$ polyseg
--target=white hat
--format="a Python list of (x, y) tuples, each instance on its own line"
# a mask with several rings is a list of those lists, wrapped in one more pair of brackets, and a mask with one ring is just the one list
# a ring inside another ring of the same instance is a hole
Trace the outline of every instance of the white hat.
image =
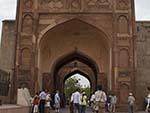
[(150, 98), (150, 94), (149, 93), (147, 97)]
[(129, 94), (130, 96), (133, 95), (131, 92)]

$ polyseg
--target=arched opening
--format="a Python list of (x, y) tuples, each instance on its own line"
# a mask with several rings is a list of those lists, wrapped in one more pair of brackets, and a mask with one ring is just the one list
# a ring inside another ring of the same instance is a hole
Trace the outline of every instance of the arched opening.
[(73, 75), (78, 73), (79, 74), (83, 75), (85, 77), (90, 81), (91, 89), (93, 91), (95, 90), (97, 83), (97, 75), (99, 72), (99, 70), (96, 63), (91, 59), (87, 56), (80, 52), (76, 51), (75, 51), (71, 53), (64, 56), (64, 57), (58, 59), (60, 60), (56, 61), (53, 68), (54, 68), (53, 73), (52, 73), (54, 77), (54, 89), (58, 89), (62, 92), (63, 92), (64, 86), (64, 81), (69, 77)]
[(89, 99), (91, 92), (91, 82), (86, 76), (83, 72), (81, 75), (81, 73), (77, 71), (78, 72), (70, 73), (68, 77), (67, 75), (64, 80), (64, 90), (66, 105), (70, 105), (69, 104), (71, 97), (72, 93), (73, 93), (77, 90), (75, 89), (79, 89), (81, 93), (84, 92), (85, 92), (85, 93)]
[[(49, 91), (53, 91), (57, 89), (63, 92), (64, 84), (63, 80), (64, 80), (67, 75), (73, 72), (77, 71), (85, 74), (87, 78), (91, 81), (91, 90), (93, 91), (95, 90), (98, 83), (104, 84), (106, 88), (105, 88), (107, 91), (107, 80), (109, 75), (111, 75), (111, 61), (110, 57), (111, 53), (110, 44), (107, 37), (104, 32), (93, 26), (85, 22), (78, 19), (73, 19), (68, 21), (61, 24), (55, 26), (45, 33), (39, 42), (38, 55), (38, 78), (38, 82), (41, 88), (43, 87), (42, 84), (46, 85), (45, 83), (47, 83), (47, 86), (51, 90)], [(48, 81), (46, 82), (42, 80), (46, 80)]]

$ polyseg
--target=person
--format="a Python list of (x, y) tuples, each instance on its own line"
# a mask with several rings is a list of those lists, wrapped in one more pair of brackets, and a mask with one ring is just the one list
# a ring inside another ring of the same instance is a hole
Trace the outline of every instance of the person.
[(54, 98), (55, 106), (55, 112), (58, 113), (59, 113), (60, 107), (60, 102), (61, 100), (59, 95), (59, 91), (57, 90)]
[(111, 101), (112, 95), (110, 93), (107, 97), (106, 106), (108, 108), (106, 108), (108, 112), (111, 112)]
[(79, 113), (85, 113), (86, 108), (87, 104), (87, 97), (85, 93), (86, 92), (83, 92), (81, 98), (81, 112)]
[(37, 92), (33, 98), (32, 103), (32, 112), (30, 113), (38, 113), (39, 109), (38, 111), (39, 99), (39, 95), (38, 97), (39, 94)]
[(95, 93), (95, 111), (98, 113), (105, 113), (105, 106), (107, 98), (106, 93), (102, 90), (102, 86), (100, 85), (99, 85), (96, 92)]
[(55, 94), (54, 90), (51, 94), (51, 96), (50, 105), (53, 110), (55, 110), (54, 103)]
[(113, 92), (110, 100), (110, 111), (111, 113), (115, 113), (116, 109), (117, 98), (115, 94)]
[(149, 112), (150, 112), (150, 95), (149, 93), (147, 97), (147, 101), (146, 110), (144, 111)]
[(135, 102), (135, 98), (132, 93), (129, 93), (128, 100), (128, 111), (129, 113), (133, 113), (134, 111)]
[(90, 99), (90, 105), (93, 113), (94, 112), (95, 112), (94, 108), (95, 98), (95, 93), (93, 92)]
[(39, 113), (45, 113), (45, 109), (46, 95), (47, 95), (45, 91), (46, 90), (44, 90), (40, 92), (39, 96), (40, 100), (39, 105)]
[(78, 110), (78, 113), (80, 113), (80, 99), (81, 95), (78, 88), (77, 88), (75, 92), (73, 93), (72, 93), (71, 97), (71, 101), (73, 104), (73, 112), (76, 113), (77, 113)]
[(33, 109), (33, 113), (38, 113), (39, 109), (38, 111), (39, 98), (40, 97), (36, 96), (33, 101), (34, 108)]
[(45, 109), (46, 113), (50, 113), (50, 103), (51, 97), (50, 93), (47, 92), (46, 99)]

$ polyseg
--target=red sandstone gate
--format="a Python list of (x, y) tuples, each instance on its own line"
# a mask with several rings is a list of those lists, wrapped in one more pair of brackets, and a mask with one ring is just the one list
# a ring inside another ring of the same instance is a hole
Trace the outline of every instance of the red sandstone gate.
[[(134, 92), (134, 31), (135, 31), (134, 24), (134, 4), (133, 0), (107, 0), (103, 1), (99, 0), (95, 1), (96, 0), (18, 0), (17, 20), (16, 57), (15, 65), (16, 85), (16, 89), (25, 83), (32, 93), (39, 90), (43, 87), (50, 87), (50, 90), (58, 89), (62, 90), (64, 86), (63, 85), (63, 81), (73, 73), (77, 72), (81, 73), (91, 81), (91, 85), (93, 90), (94, 90), (97, 84), (102, 84), (105, 86), (105, 90), (111, 90), (116, 92), (119, 99), (119, 105), (124, 106), (127, 104), (125, 98), (127, 98), (128, 92), (130, 91)], [(45, 84), (44, 80), (50, 80)]]

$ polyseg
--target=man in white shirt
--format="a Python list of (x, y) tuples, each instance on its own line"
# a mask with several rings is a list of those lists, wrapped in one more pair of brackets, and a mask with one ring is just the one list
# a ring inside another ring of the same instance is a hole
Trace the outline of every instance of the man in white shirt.
[(39, 111), (40, 113), (44, 113), (45, 111), (45, 107), (46, 97), (47, 95), (45, 91), (43, 90), (39, 95), (40, 100), (39, 107)]
[(73, 105), (74, 113), (77, 113), (78, 110), (78, 113), (80, 113), (80, 102), (81, 104), (80, 99), (81, 95), (78, 88), (76, 91), (76, 92), (73, 93), (71, 97), (71, 102), (73, 102)]

